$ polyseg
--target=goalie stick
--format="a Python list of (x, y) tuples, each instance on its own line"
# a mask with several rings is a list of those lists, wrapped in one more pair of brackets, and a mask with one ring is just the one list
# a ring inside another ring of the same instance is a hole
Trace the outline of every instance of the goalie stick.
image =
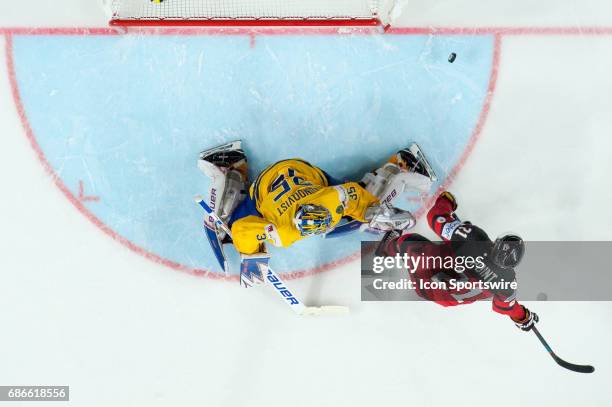
[[(274, 289), (274, 290), (295, 313), (299, 315), (320, 315), (345, 314), (349, 312), (349, 308), (345, 306), (307, 306), (300, 300), (293, 293), (287, 286), (278, 274), (272, 268), (267, 267), (265, 278)], [(208, 214), (214, 221), (216, 225), (222, 229), (231, 238), (232, 236), (230, 228), (217, 216), (204, 200), (202, 196), (196, 196), (195, 200)]]
[(582, 373), (592, 373), (596, 370), (593, 366), (587, 365), (578, 365), (570, 363), (562, 359), (554, 353), (554, 352), (540, 333), (538, 329), (534, 325), (531, 329), (538, 338), (542, 344), (556, 363), (565, 368), (572, 371)]

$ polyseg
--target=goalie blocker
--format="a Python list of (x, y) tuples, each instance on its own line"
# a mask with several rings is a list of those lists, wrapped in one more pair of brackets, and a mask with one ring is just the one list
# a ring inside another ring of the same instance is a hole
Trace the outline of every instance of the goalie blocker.
[[(268, 265), (269, 257), (265, 258), (254, 256), (246, 263), (248, 267), (257, 269), (256, 273), (259, 274), (255, 280), (264, 276), (274, 290), (295, 313), (302, 316), (333, 315), (345, 314), (349, 312), (349, 308), (345, 306), (334, 306), (330, 305), (324, 306), (307, 306), (299, 300), (285, 284), (279, 275), (274, 272)], [(196, 196), (195, 200), (209, 215), (213, 222), (231, 238), (231, 231), (227, 225), (220, 219), (206, 203), (201, 196)], [(243, 276), (241, 271), (241, 284)]]

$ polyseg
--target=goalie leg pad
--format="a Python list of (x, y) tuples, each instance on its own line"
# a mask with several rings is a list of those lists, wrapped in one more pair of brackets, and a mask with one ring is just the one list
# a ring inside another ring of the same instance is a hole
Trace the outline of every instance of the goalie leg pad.
[[(199, 169), (210, 178), (211, 184), (205, 200), (212, 211), (223, 221), (227, 222), (235, 210), (246, 197), (247, 177), (247, 162), (245, 154), (242, 150), (240, 141), (235, 141), (200, 153), (197, 164)], [(205, 221), (206, 234), (216, 259), (223, 270), (228, 273), (228, 266), (223, 249), (223, 244), (228, 238), (225, 231), (219, 229), (211, 216), (206, 216)]]
[(220, 207), (221, 209), (220, 218), (225, 221), (227, 221), (238, 206), (246, 197), (246, 184), (241, 175), (238, 171), (233, 170), (228, 173), (226, 180), (225, 188)]
[[(382, 167), (376, 170), (372, 173), (366, 173), (361, 181), (365, 184), (365, 189), (381, 201), (386, 198), (388, 187), (392, 181), (392, 179), (400, 173), (401, 169), (395, 164), (391, 163), (387, 163)], [(399, 195), (402, 191), (396, 191)]]
[[(237, 171), (229, 171), (227, 175), (219, 176), (211, 179), (211, 185), (206, 197), (206, 202), (216, 215), (227, 223), (234, 211), (246, 197), (247, 193), (246, 188), (246, 184), (242, 178), (242, 175)], [(210, 218), (207, 218), (207, 225), (213, 225), (214, 221)]]
[(246, 156), (241, 148), (241, 141), (235, 141), (201, 152), (198, 161), (198, 168), (211, 179), (211, 187), (210, 187), (207, 200), (209, 205), (213, 210), (223, 221), (227, 221), (233, 212), (244, 199), (246, 195), (247, 179), (247, 163)]
[(410, 172), (402, 171), (398, 165), (391, 163), (387, 163), (383, 166), (372, 173), (365, 174), (362, 180), (366, 189), (375, 196), (383, 203), (391, 203), (405, 191), (413, 191), (422, 194), (428, 193), (432, 185), (432, 180), (428, 177), (415, 172)]
[(210, 227), (209, 225), (205, 225), (205, 230), (209, 243), (218, 262), (222, 270), (226, 273), (228, 273), (228, 264), (224, 252), (222, 243), (220, 240), (220, 236), (215, 226)]

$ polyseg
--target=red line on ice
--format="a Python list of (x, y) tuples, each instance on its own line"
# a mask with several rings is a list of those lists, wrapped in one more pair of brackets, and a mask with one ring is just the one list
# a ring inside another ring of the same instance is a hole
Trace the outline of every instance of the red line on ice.
[(79, 188), (78, 197), (79, 201), (84, 202), (97, 202), (101, 201), (99, 196), (91, 195), (85, 195), (84, 192), (84, 183), (81, 179), (79, 182)]
[(540, 35), (551, 36), (576, 35), (612, 35), (612, 27), (600, 27), (594, 26), (592, 27), (421, 27), (391, 28), (385, 31), (389, 34), (416, 35), (490, 35), (513, 36), (525, 36), (529, 35), (534, 36)]
[(64, 183), (47, 160), (44, 153), (41, 148), (36, 139), (27, 117), (20, 95), (17, 81), (13, 55), (13, 42), (12, 35), (9, 33), (5, 35), (5, 54), (10, 87), (16, 109), (27, 138), (38, 159), (47, 173), (55, 184), (80, 213), (106, 234), (126, 247), (136, 253), (154, 262), (171, 268), (198, 276), (205, 276), (216, 279), (237, 279), (237, 276), (227, 277), (222, 273), (213, 272), (206, 270), (198, 269), (194, 269), (170, 260), (161, 257), (139, 246), (127, 239), (121, 236), (104, 223), (85, 207), (79, 198), (73, 194), (70, 190)]
[[(247, 27), (145, 27), (129, 28), (125, 30), (106, 27), (0, 27), (0, 34), (27, 35), (122, 35), (126, 33), (131, 33), (143, 35), (281, 35), (367, 35), (380, 34), (382, 30), (376, 27), (345, 28), (325, 27), (271, 27), (265, 28)], [(417, 35), (494, 35), (511, 36), (540, 35), (549, 36), (580, 35), (594, 36), (601, 35), (612, 35), (612, 27), (600, 26), (585, 27), (392, 27), (385, 30), (386, 34)]]

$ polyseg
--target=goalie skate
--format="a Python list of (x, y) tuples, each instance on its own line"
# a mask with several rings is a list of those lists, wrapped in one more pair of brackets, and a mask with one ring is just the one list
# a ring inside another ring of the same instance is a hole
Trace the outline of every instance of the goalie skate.
[(247, 177), (247, 158), (241, 146), (241, 141), (237, 140), (214, 148), (202, 151), (199, 155), (198, 166), (204, 173), (212, 178), (215, 174), (213, 169), (211, 174), (211, 165), (218, 168), (223, 172), (226, 172), (233, 169), (239, 171), (246, 181)]
[(412, 143), (408, 148), (400, 150), (390, 161), (391, 162), (397, 164), (400, 168), (409, 172), (415, 172), (428, 177), (433, 182), (437, 181), (437, 176), (417, 143)]

